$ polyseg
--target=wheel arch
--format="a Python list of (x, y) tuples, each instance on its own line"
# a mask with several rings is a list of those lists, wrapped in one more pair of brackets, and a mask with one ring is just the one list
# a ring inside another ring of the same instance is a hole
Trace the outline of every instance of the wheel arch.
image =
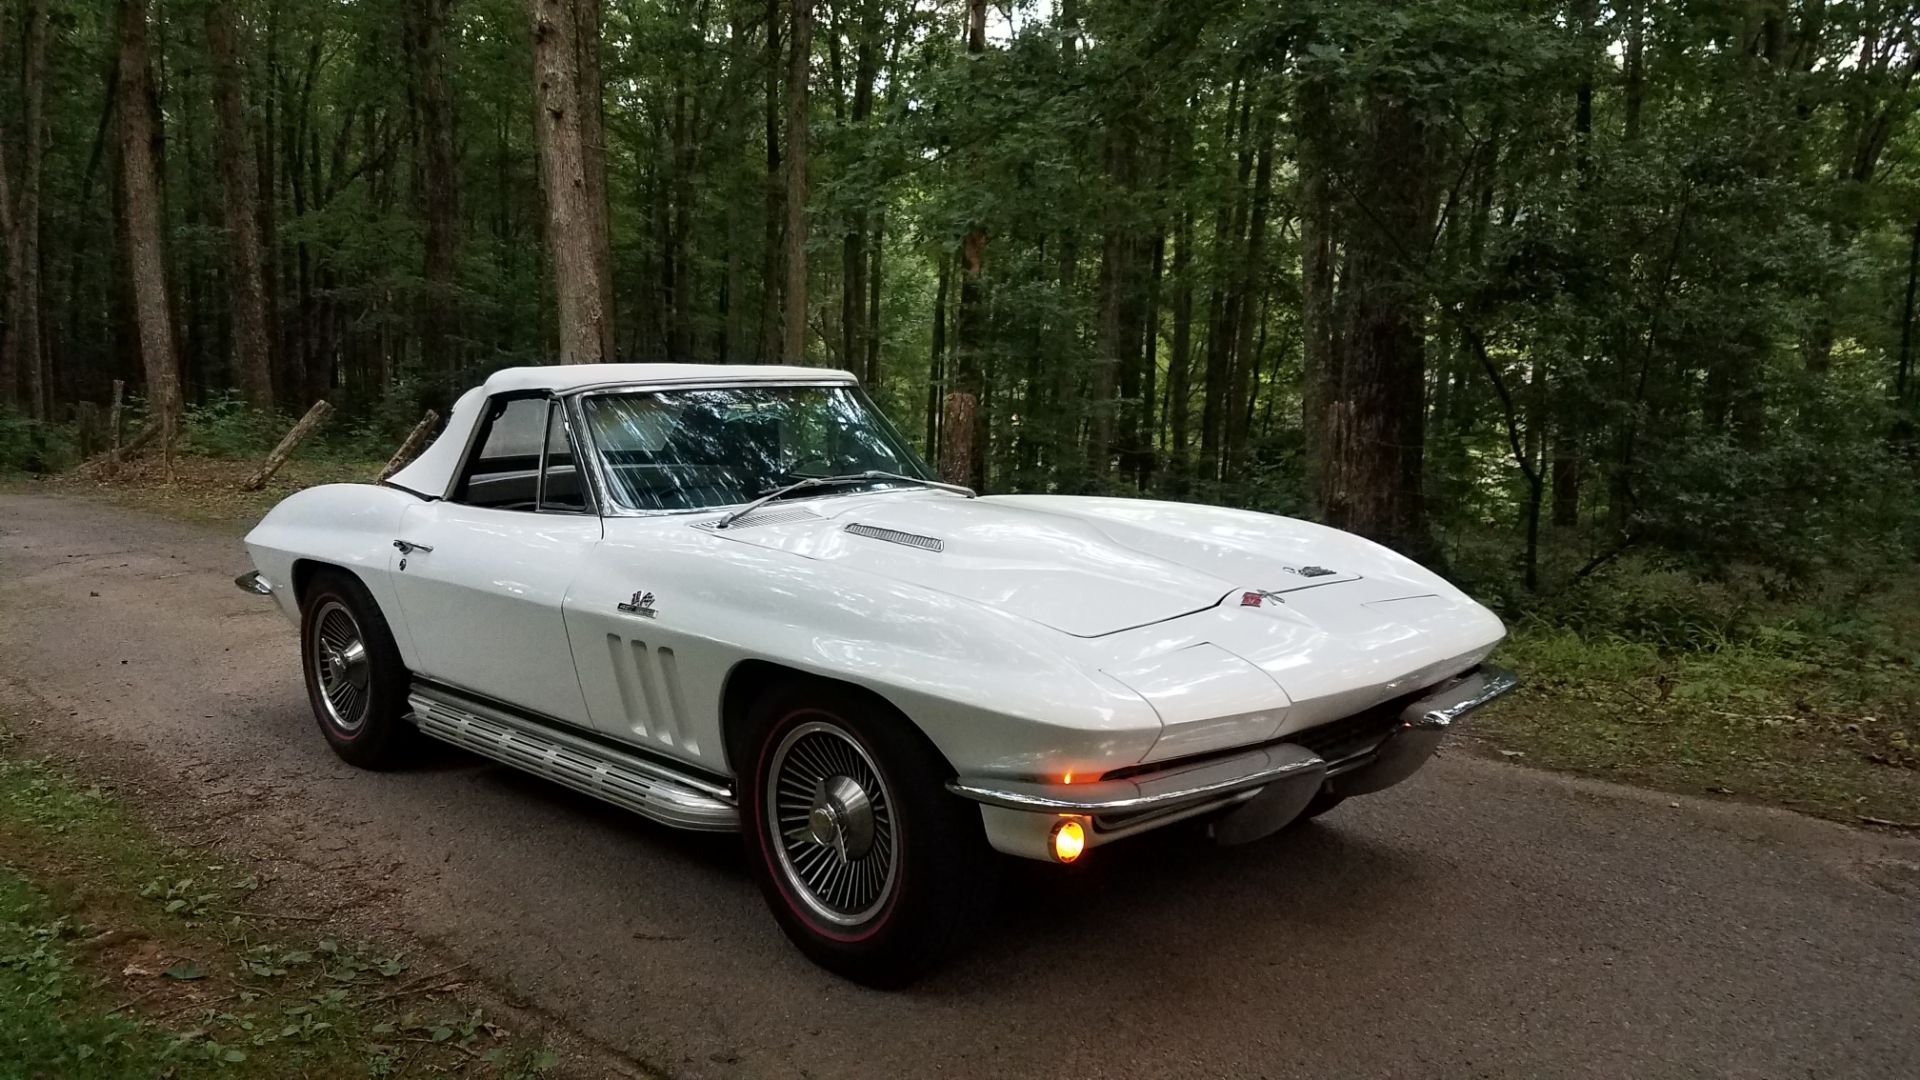
[(742, 782), (743, 763), (751, 761), (751, 747), (744, 745), (751, 708), (756, 700), (775, 686), (797, 682), (829, 687), (855, 695), (896, 716), (934, 752), (951, 775), (954, 771), (952, 764), (907, 712), (884, 695), (862, 684), (765, 659), (749, 658), (738, 662), (728, 671), (722, 686), (720, 709), (721, 734), (729, 771), (737, 785)]
[[(323, 572), (337, 572), (352, 578), (368, 591), (369, 597), (377, 605), (379, 600), (373, 593), (370, 583), (352, 567), (321, 559), (302, 557), (294, 560), (291, 566), (291, 579), (296, 607), (303, 609), (308, 588), (315, 576)], [(382, 610), (382, 615), (391, 621), (391, 617)]]

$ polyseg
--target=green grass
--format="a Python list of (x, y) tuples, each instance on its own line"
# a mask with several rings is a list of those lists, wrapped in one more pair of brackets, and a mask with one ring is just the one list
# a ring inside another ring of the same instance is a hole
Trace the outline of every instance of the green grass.
[(1498, 659), (1521, 673), (1526, 686), (1510, 700), (1471, 719), (1470, 734), (1524, 763), (1667, 790), (1771, 803), (1854, 824), (1866, 819), (1920, 823), (1920, 654), (1849, 647), (1839, 636), (1780, 630), (1703, 649), (1673, 651), (1638, 642), (1533, 624), (1519, 626)]
[(327, 1077), (448, 1074), (494, 1077), (534, 1077), (554, 1069), (559, 1060), (536, 1041), (512, 1036), (459, 992), (462, 970), (433, 967), (398, 946), (355, 941), (318, 920), (301, 920), (256, 872), (196, 849), (171, 847), (98, 787), (76, 783), (45, 763), (23, 759), (0, 734), (0, 1077)]

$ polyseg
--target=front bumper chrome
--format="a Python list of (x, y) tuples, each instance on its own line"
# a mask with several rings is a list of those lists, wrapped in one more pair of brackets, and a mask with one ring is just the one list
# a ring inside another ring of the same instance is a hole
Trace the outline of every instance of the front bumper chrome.
[[(1306, 746), (1287, 740), (1219, 756), (1183, 762), (1126, 777), (1074, 784), (1034, 781), (961, 778), (948, 782), (949, 791), (987, 807), (990, 837), (1002, 836), (1020, 817), (1042, 821), (1062, 815), (1091, 818), (1097, 843), (1227, 807), (1230, 812), (1214, 821), (1215, 836), (1225, 842), (1244, 842), (1266, 836), (1291, 821), (1321, 789), (1340, 796), (1377, 792), (1407, 779), (1429, 759), (1453, 723), (1518, 686), (1513, 673), (1487, 664), (1432, 688), (1399, 710), (1391, 727), (1380, 740), (1364, 750), (1330, 762)], [(996, 841), (994, 846), (1023, 855), (1029, 845)]]
[(234, 578), (235, 585), (241, 590), (250, 594), (266, 596), (272, 594), (271, 586), (257, 570), (247, 572)]

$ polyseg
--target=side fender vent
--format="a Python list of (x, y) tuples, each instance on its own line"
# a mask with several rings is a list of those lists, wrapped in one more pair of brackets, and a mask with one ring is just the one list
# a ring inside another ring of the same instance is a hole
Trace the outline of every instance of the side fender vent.
[(852, 522), (845, 527), (846, 532), (852, 534), (932, 552), (939, 553), (944, 551), (944, 541), (936, 538)]

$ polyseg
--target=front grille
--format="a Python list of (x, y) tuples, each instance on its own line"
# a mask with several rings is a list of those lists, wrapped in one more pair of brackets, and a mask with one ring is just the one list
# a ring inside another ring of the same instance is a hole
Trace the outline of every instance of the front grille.
[(1283, 736), (1281, 740), (1306, 747), (1331, 764), (1372, 751), (1395, 728), (1403, 702), (1396, 700), (1353, 715)]

